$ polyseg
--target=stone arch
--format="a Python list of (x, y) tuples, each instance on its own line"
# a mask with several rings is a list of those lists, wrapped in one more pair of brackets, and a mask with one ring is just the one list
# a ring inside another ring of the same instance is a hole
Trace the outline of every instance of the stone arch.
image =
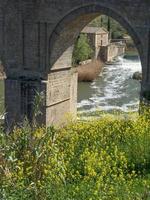
[(86, 4), (73, 10), (72, 10), (63, 17), (58, 23), (54, 29), (50, 37), (49, 42), (49, 57), (50, 65), (47, 69), (47, 73), (49, 73), (51, 69), (52, 70), (60, 69), (65, 68), (70, 68), (71, 64), (73, 48), (75, 41), (81, 31), (88, 23), (101, 14), (104, 14), (111, 17), (117, 21), (127, 30), (129, 34), (132, 38), (139, 53), (142, 62), (142, 54), (143, 52), (142, 43), (131, 22), (127, 19), (126, 15), (124, 15), (117, 10), (113, 9), (114, 8), (104, 6), (100, 3), (95, 3), (95, 2), (91, 4)]
[[(102, 1), (98, 0), (76, 0), (72, 1), (52, 0), (34, 0), (30, 1), (20, 0), (1, 0), (0, 9), (0, 23), (4, 30), (5, 31), (0, 30), (0, 43), (3, 47), (4, 50), (0, 49), (0, 54), (3, 58), (7, 76), (5, 83), (5, 98), (7, 115), (7, 119), (10, 125), (15, 121), (18, 122), (22, 121), (23, 116), (22, 105), (24, 97), (22, 94), (24, 82), (28, 84), (30, 90), (30, 84), (34, 84), (36, 86), (37, 90), (43, 92), (45, 99), (44, 104), (41, 108), (42, 115), (42, 119), (39, 119), (39, 123), (48, 126), (52, 124), (57, 124), (62, 121), (62, 117), (69, 112), (76, 112), (76, 93), (77, 77), (71, 68), (71, 64), (73, 48), (75, 41), (83, 27), (96, 17), (102, 14), (110, 16), (118, 21), (129, 33), (133, 39), (141, 58), (143, 73), (143, 78), (141, 91), (149, 92), (150, 84), (150, 74), (149, 33), (150, 29), (149, 22), (149, 5), (148, 0), (144, 0), (141, 2), (137, 0), (133, 3), (128, 0), (115, 0), (111, 1), (107, 0)], [(144, 93), (140, 95), (144, 97)]]

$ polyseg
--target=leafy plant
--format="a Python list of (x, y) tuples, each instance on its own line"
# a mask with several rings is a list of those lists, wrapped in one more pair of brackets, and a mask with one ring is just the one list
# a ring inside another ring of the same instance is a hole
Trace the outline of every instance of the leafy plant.
[(0, 129), (0, 163), (1, 177), (0, 181), (1, 191), (1, 199), (4, 200), (50, 200), (62, 200), (66, 199), (71, 200), (104, 200), (108, 199), (119, 200), (134, 200), (149, 199), (150, 185), (150, 120), (145, 114), (134, 119), (118, 119), (110, 117), (104, 118), (100, 120), (96, 120), (83, 122), (71, 122), (65, 128), (57, 129), (51, 127), (47, 129), (43, 127), (42, 128), (32, 129), (27, 125), (21, 129), (15, 129), (11, 134), (7, 135)]
[(127, 34), (127, 32), (117, 21), (110, 17), (105, 15), (102, 15), (93, 20), (90, 24), (90, 26), (101, 27), (105, 27), (109, 32), (110, 30), (111, 34), (112, 39), (119, 39), (123, 38), (123, 36)]
[(73, 55), (73, 65), (79, 64), (79, 62), (89, 59), (92, 57), (93, 50), (91, 48), (89, 44), (88, 39), (86, 34), (80, 34), (80, 35), (75, 45)]

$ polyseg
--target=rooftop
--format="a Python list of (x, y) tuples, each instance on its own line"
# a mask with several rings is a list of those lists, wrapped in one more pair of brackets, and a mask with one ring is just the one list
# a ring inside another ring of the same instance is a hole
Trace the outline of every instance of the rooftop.
[(87, 26), (80, 32), (85, 33), (89, 33), (94, 34), (92, 33), (99, 34), (104, 33), (108, 33), (108, 32), (105, 28), (101, 27), (91, 27)]

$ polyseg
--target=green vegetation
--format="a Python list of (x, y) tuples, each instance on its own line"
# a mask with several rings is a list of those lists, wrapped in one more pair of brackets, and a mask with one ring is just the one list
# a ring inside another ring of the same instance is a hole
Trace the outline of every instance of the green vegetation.
[[(88, 26), (99, 27), (103, 27), (107, 29), (110, 33), (110, 37), (113, 39), (122, 39), (123, 37), (128, 35), (126, 30), (115, 20), (110, 17), (103, 15), (101, 15), (92, 21)], [(86, 34), (80, 34), (80, 35), (75, 44), (73, 55), (73, 66), (77, 65), (81, 62), (86, 60), (92, 58), (93, 51), (92, 48), (91, 48)], [(131, 38), (130, 40), (128, 40), (126, 44), (127, 46), (127, 50), (133, 52), (137, 54), (136, 50), (135, 52), (135, 47), (134, 43)]]
[(105, 27), (109, 32), (110, 30), (111, 36), (111, 38), (114, 39), (122, 39), (125, 34), (126, 36), (127, 32), (117, 21), (110, 17), (103, 15), (102, 15), (98, 17), (89, 24), (91, 26), (101, 27)]
[(124, 39), (124, 35), (126, 38), (126, 36), (130, 38), (126, 41), (127, 52), (131, 53), (129, 54), (133, 53), (137, 55), (138, 54), (133, 41), (132, 38), (129, 37), (128, 34), (127, 30), (123, 29), (125, 28), (121, 26), (117, 21), (112, 18), (105, 15), (102, 15), (100, 16), (95, 19), (89, 24), (90, 26), (99, 27), (103, 27), (107, 29), (110, 33), (110, 38), (115, 39)]
[(0, 113), (1, 115), (4, 111), (4, 80), (0, 80)]
[(96, 120), (84, 122), (71, 122), (65, 127), (61, 129), (55, 129), (52, 127), (48, 129), (42, 128), (33, 129), (27, 124), (21, 129), (16, 129), (8, 136), (0, 129), (0, 139), (1, 145), (0, 162), (1, 178), (0, 182), (1, 188), (1, 194), (0, 199), (5, 200), (82, 200), (150, 200), (150, 119), (148, 119), (149, 114), (137, 118), (133, 120), (111, 118), (107, 117), (100, 120)]
[(85, 111), (78, 112), (78, 114), (77, 114), (79, 119), (82, 120), (82, 118), (85, 119), (89, 118), (90, 119), (97, 118), (99, 119), (105, 117), (111, 117), (119, 119), (133, 119), (137, 118), (139, 114), (137, 113), (139, 112), (135, 111), (131, 112), (132, 111), (125, 112), (117, 109), (113, 109), (113, 110), (106, 111), (102, 110), (90, 111), (89, 112)]
[(80, 35), (75, 45), (73, 55), (73, 65), (76, 65), (80, 63), (78, 62), (81, 62), (91, 58), (92, 56), (93, 51), (90, 46), (88, 40), (87, 35), (85, 34), (80, 34)]

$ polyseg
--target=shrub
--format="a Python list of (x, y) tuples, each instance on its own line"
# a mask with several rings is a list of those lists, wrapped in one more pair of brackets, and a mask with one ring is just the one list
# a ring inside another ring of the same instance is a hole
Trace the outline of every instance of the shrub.
[(3, 200), (20, 200), (37, 199), (44, 200), (48, 199), (53, 200), (110, 200), (132, 200), (134, 199), (139, 200), (143, 199), (148, 200), (150, 181), (149, 177), (150, 171), (150, 119), (144, 116), (142, 116), (135, 120), (128, 120), (107, 118), (92, 121), (71, 123), (67, 126), (59, 130), (52, 128), (47, 129), (41, 128), (33, 130), (27, 125), (22, 129), (16, 129), (9, 135), (4, 134), (2, 130), (0, 135), (1, 143), (1, 152), (0, 156), (1, 164), (1, 195)]
[(51, 127), (48, 131), (44, 128), (38, 128), (37, 130), (33, 130), (27, 125), (24, 129), (17, 129), (13, 131), (10, 135), (6, 135), (1, 132), (1, 145), (2, 143), (1, 152), (1, 175), (2, 187), (3, 199), (38, 199), (46, 199), (46, 184), (52, 185), (56, 185), (61, 183), (63, 178), (63, 170), (61, 162), (64, 162), (57, 155), (58, 150), (57, 145), (55, 141), (55, 136), (57, 133)]
[(78, 62), (81, 62), (91, 58), (92, 56), (93, 51), (90, 46), (89, 43), (88, 39), (86, 34), (80, 34), (80, 35), (75, 45), (73, 55), (73, 65), (76, 65), (80, 63)]
[(119, 39), (123, 38), (123, 36), (127, 34), (127, 32), (117, 21), (110, 17), (105, 15), (102, 15), (93, 20), (90, 24), (90, 26), (99, 27), (103, 27), (107, 29), (107, 30), (111, 32), (111, 35), (112, 39)]
[(84, 65), (80, 65), (77, 67), (78, 75), (78, 80), (81, 81), (92, 81), (97, 78), (101, 71), (102, 71), (103, 63), (99, 60), (93, 60), (89, 63)]

